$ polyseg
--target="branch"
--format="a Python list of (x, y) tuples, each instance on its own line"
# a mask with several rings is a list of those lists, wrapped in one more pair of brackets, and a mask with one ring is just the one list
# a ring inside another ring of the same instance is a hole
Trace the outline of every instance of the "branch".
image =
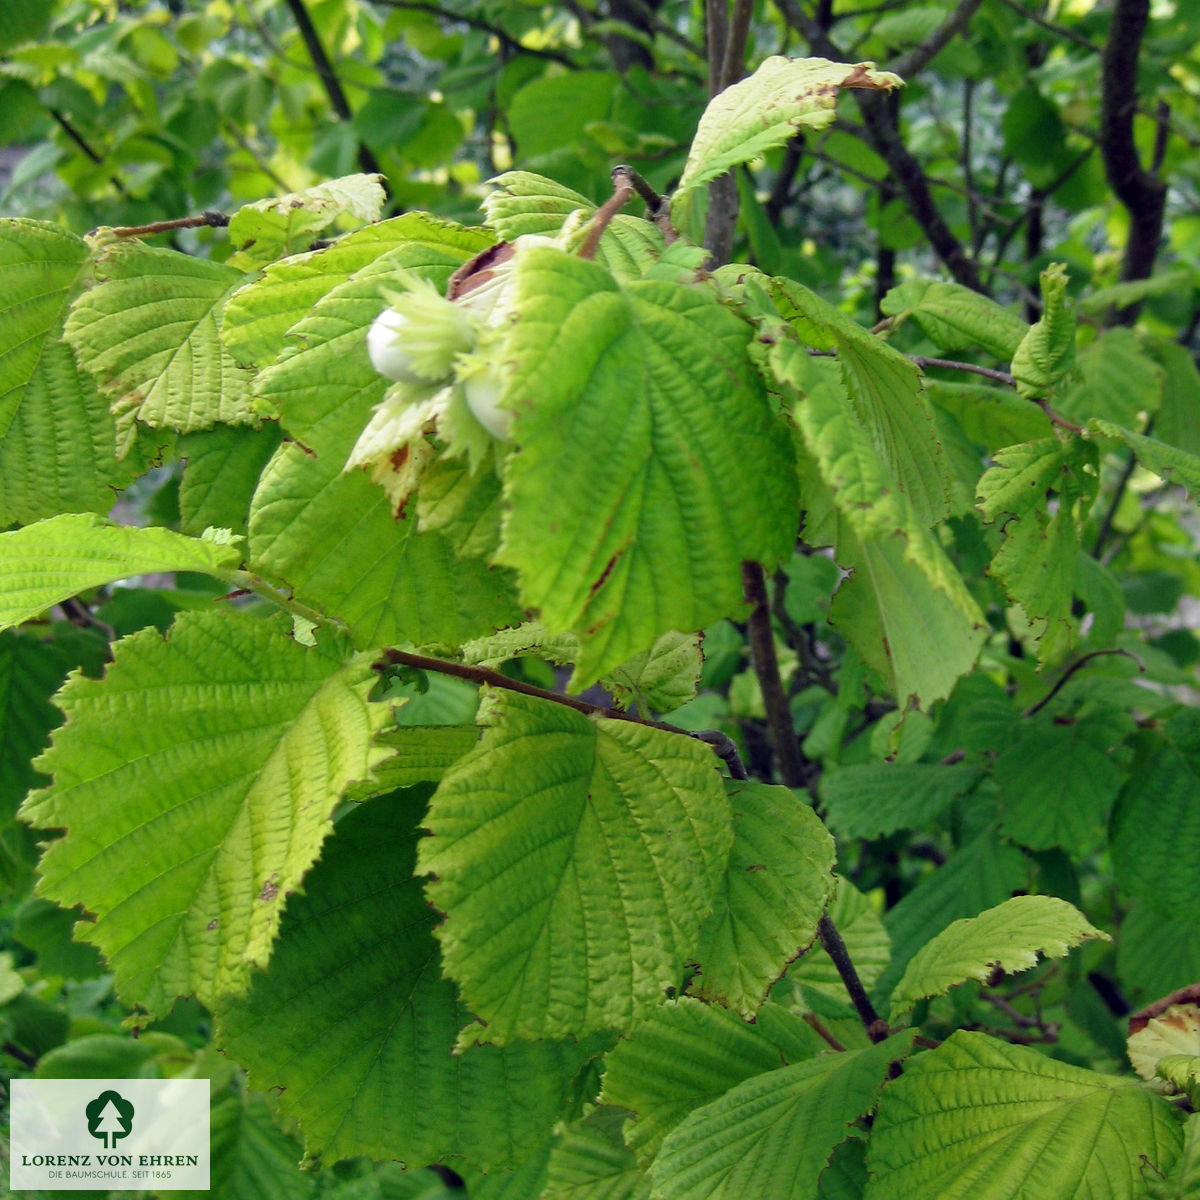
[(477, 17), (467, 15), (421, 0), (378, 0), (388, 7), (409, 11), (423, 12), (491, 34), (504, 46), (515, 52), (559, 63), (571, 69), (578, 69), (578, 64), (565, 53), (549, 49), (528, 47), (499, 26)]
[(1070, 664), (1044, 697), (1022, 712), (1022, 717), (1031, 717), (1044, 708), (1065, 685), (1073, 675), (1093, 659), (1103, 656), (1119, 655), (1130, 658), (1138, 665), (1139, 671), (1145, 672), (1145, 665), (1138, 656), (1127, 650), (1120, 648), (1107, 648), (1088, 652)]
[(754, 6), (752, 0), (735, 0), (734, 8), (727, 32), (720, 76), (720, 90), (726, 89), (739, 81), (744, 73), (749, 28)]
[[(885, 161), (904, 196), (909, 210), (943, 263), (958, 283), (986, 294), (976, 263), (951, 231), (933, 200), (927, 176), (917, 159), (910, 153), (900, 137), (894, 101), (881, 93), (856, 91), (856, 97), (871, 145)], [(777, 5), (787, 21), (803, 35), (816, 53), (837, 61), (845, 61), (845, 54), (818, 24), (808, 17), (796, 0), (776, 0)], [(978, 6), (978, 0), (962, 0), (959, 7), (933, 36), (958, 20), (961, 11), (964, 24)]]
[[(1133, 124), (1137, 101), (1137, 69), (1142, 40), (1149, 17), (1149, 0), (1116, 0), (1109, 35), (1102, 57), (1102, 101), (1100, 125), (1100, 144), (1109, 183), (1132, 219), (1121, 271), (1121, 280), (1147, 279), (1152, 272), (1162, 232), (1167, 185), (1151, 172), (1144, 170), (1135, 144)], [(1115, 315), (1118, 322), (1132, 325), (1138, 310), (1136, 303), (1121, 310)]]
[(578, 252), (578, 257), (589, 260), (594, 259), (601, 237), (613, 218), (634, 195), (636, 189), (630, 178), (630, 167), (618, 166), (612, 170), (611, 177), (615, 192), (593, 215), (584, 241)]
[[(47, 111), (64, 132), (86, 156), (90, 161), (99, 166), (104, 162), (104, 158), (96, 151), (67, 117), (60, 111), (53, 107), (47, 107)], [(128, 193), (120, 179), (114, 175), (110, 175), (110, 180), (119, 194), (128, 198)]]
[(905, 80), (920, 72), (953, 38), (963, 31), (983, 0), (960, 0), (957, 7), (927, 39), (898, 58), (889, 68)]
[[(731, 20), (727, 10), (727, 0), (706, 0), (706, 15), (710, 99), (740, 79), (743, 72), (749, 26), (753, 8), (753, 0), (736, 0)], [(739, 207), (739, 201), (735, 177), (730, 171), (709, 184), (709, 201), (705, 224), (704, 245), (711, 255), (711, 267), (718, 267), (728, 262), (731, 256)]]
[[(335, 113), (341, 121), (349, 123), (354, 119), (344, 91), (305, 6), (303, 0), (285, 0)], [(385, 175), (371, 148), (359, 142), (357, 156), (358, 162), (364, 173)]]
[(1002, 371), (977, 365), (972, 363), (919, 355), (905, 355), (908, 359), (923, 369), (927, 367), (940, 368), (956, 370), (977, 374), (1004, 384), (1008, 386), (1016, 386), (1016, 380), (1012, 375)]
[(749, 778), (735, 744), (725, 733), (715, 730), (689, 731), (668, 723), (645, 718), (623, 710), (604, 706), (548, 690), (505, 675), (489, 668), (443, 660), (393, 648), (387, 648), (382, 651), (374, 666), (377, 671), (388, 665), (399, 665), (463, 679), (479, 686), (488, 686), (529, 696), (567, 707), (588, 716), (624, 721), (697, 740), (706, 744), (727, 764), (734, 779), (744, 780)]
[(878, 1015), (849, 956), (845, 943), (831, 919), (825, 913), (818, 922), (817, 931), (820, 944), (832, 960), (845, 987), (850, 999), (872, 1042), (878, 1043), (886, 1039), (889, 1033), (887, 1025)]
[(764, 571), (759, 563), (745, 561), (742, 565), (743, 590), (751, 608), (748, 620), (748, 631), (753, 665), (762, 691), (771, 741), (779, 764), (780, 780), (789, 787), (805, 787), (809, 778), (809, 765), (802, 754), (793, 724), (787, 696), (780, 676)]
[(140, 226), (116, 227), (110, 230), (111, 234), (118, 237), (141, 237), (186, 228), (209, 227), (220, 228), (227, 227), (230, 222), (230, 216), (214, 210), (208, 210), (200, 215), (154, 222)]

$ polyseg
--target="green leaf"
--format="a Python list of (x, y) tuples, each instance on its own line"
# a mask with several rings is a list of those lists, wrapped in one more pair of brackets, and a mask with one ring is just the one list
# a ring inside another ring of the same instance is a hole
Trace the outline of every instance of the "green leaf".
[(313, 452), (340, 455), (339, 470), (364, 425), (371, 406), (381, 401), (389, 383), (373, 369), (366, 351), (367, 330), (386, 306), (380, 288), (403, 286), (403, 271), (412, 271), (443, 289), (452, 272), (492, 242), (486, 231), (471, 230), (450, 222), (426, 220), (412, 223), (402, 244), (380, 255), (325, 293), (305, 316), (289, 328), (279, 360), (255, 377), (254, 393), (261, 408), (279, 413), (285, 430)]
[[(550, 249), (532, 248), (518, 260), (514, 326), (502, 353), (515, 372), (506, 394), (520, 453), (507, 459), (505, 493), (510, 508), (499, 560), (517, 569), (524, 603), (538, 608), (551, 631), (574, 630), (584, 638), (573, 686), (581, 688), (650, 645), (662, 632), (701, 628), (743, 606), (740, 565), (746, 559), (774, 565), (791, 547), (799, 514), (791, 445), (746, 355), (752, 331), (704, 289), (656, 281), (630, 282), (622, 289), (600, 266)], [(600, 454), (606, 469), (594, 471)]]
[(231, 1090), (213, 1100), (210, 1113), (211, 1191), (225, 1200), (309, 1200), (312, 1193), (311, 1180), (296, 1169), (301, 1147), (277, 1126), (266, 1098), (253, 1092)]
[(891, 289), (881, 303), (881, 312), (893, 318), (893, 326), (897, 328), (910, 317), (942, 352), (954, 352), (978, 345), (1002, 361), (1010, 361), (1028, 330), (1028, 324), (1013, 312), (974, 290), (958, 284), (942, 281), (913, 279)]
[(1182, 1150), (1174, 1165), (1163, 1178), (1150, 1177), (1147, 1181), (1147, 1195), (1150, 1200), (1200, 1200), (1200, 1113), (1192, 1113), (1185, 1122)]
[(116, 460), (116, 426), (90, 375), (80, 371), (62, 333), (68, 305), (84, 285), (88, 264), (86, 243), (56, 226), (24, 219), (0, 219), (0, 522), (0, 528), (65, 511), (109, 511), (114, 489), (130, 482), (142, 468), (141, 464)]
[(795, 419), (845, 522), (839, 525), (837, 554), (840, 564), (856, 572), (854, 578), (842, 582), (832, 606), (832, 623), (843, 628), (866, 662), (890, 683), (903, 708), (914, 695), (924, 706), (948, 694), (959, 676), (972, 667), (986, 634), (982, 615), (936, 537), (926, 528), (902, 493), (897, 491), (859, 420), (821, 367), (811, 375), (803, 365), (818, 362), (797, 349), (787, 361), (788, 381), (800, 384), (804, 399), (795, 408)]
[(49, 700), (61, 684), (70, 664), (55, 645), (11, 631), (0, 632), (0, 893), (29, 882), (28, 875), (37, 857), (30, 831), (14, 821), (16, 810), (30, 788), (41, 781), (31, 762), (47, 743), (51, 731), (62, 719)]
[(1123, 308), (1151, 297), (1163, 295), (1189, 287), (1191, 283), (1191, 273), (1185, 265), (1181, 264), (1167, 270), (1161, 271), (1147, 279), (1131, 280), (1096, 289), (1080, 300), (1079, 307), (1081, 312), (1101, 317), (1109, 307)]
[[(459, 983), (466, 1003), (494, 1042), (626, 1028), (678, 985), (701, 920), (709, 911), (732, 841), (729, 808), (711, 750), (690, 738), (623, 721), (588, 718), (572, 709), (512, 693), (495, 693), (481, 716), (483, 739), (443, 779), (432, 801), (427, 824), (433, 835), (419, 849), (420, 872), (434, 876), (426, 888), (430, 902), (447, 916), (437, 930), (449, 975)], [(467, 1046), (483, 1031), (469, 1026), (461, 1040)]]
[(218, 1010), (216, 1043), (248, 1067), (251, 1086), (280, 1091), (279, 1107), (302, 1127), (308, 1157), (330, 1163), (360, 1154), (418, 1165), (460, 1154), (485, 1171), (515, 1166), (535, 1150), (564, 1106), (571, 1079), (601, 1047), (583, 1042), (518, 1042), (504, 1048), (481, 1046), (453, 1055), (456, 1030), (469, 1016), (446, 977), (431, 929), (437, 920), (412, 873), (423, 805), (418, 798), (401, 796), (360, 806), (340, 819), (302, 894), (292, 898), (269, 973), (256, 975), (246, 997), (226, 1001)]
[[(459, 245), (467, 257), (484, 249), (492, 242), (484, 231), (461, 226), (429, 214), (412, 212), (349, 233), (329, 246), (269, 264), (261, 275), (234, 292), (225, 307), (220, 340), (238, 361), (264, 366), (270, 363), (283, 347), (287, 331), (310, 314), (324, 296), (382, 255), (405, 245), (405, 256), (414, 254), (412, 247), (424, 243), (432, 246)], [(375, 316), (383, 306), (376, 293)]]
[(1094, 849), (1102, 838), (1124, 774), (1114, 759), (1113, 750), (1134, 728), (1132, 718), (1123, 714), (1082, 716), (1065, 725), (1048, 718), (1027, 722), (996, 758), (994, 776), (1003, 798), (1001, 826), (1016, 842), (1038, 851), (1060, 846), (1079, 859)]
[(75, 301), (64, 332), (79, 361), (109, 398), (120, 431), (127, 431), (135, 419), (143, 424), (187, 432), (209, 428), (217, 423), (244, 424), (257, 422), (250, 400), (250, 371), (239, 365), (221, 344), (219, 335), (224, 303), (247, 276), (226, 265), (172, 250), (147, 247), (136, 242), (118, 241), (105, 245), (92, 264), (97, 283)]
[[(949, 514), (950, 472), (917, 366), (805, 287), (788, 280), (772, 280), (770, 293), (777, 309), (802, 345), (836, 350), (839, 370), (854, 417), (865, 431), (877, 457), (911, 505), (920, 523), (931, 526)], [(799, 386), (806, 373), (797, 374), (797, 346), (790, 338), (771, 358), (786, 379)]]
[(620, 1130), (627, 1113), (620, 1109), (598, 1108), (580, 1122), (567, 1128), (554, 1146), (549, 1157), (546, 1188), (539, 1194), (539, 1200), (650, 1200), (650, 1181), (638, 1168), (635, 1154), (625, 1147)]
[(195, 571), (225, 577), (236, 568), (242, 555), (232, 542), (189, 537), (163, 528), (119, 526), (91, 514), (63, 514), (0, 535), (0, 629), (21, 623), (61, 601), (93, 587), (131, 576), (174, 571)]
[(899, 981), (913, 955), (933, 937), (957, 919), (974, 916), (1006, 900), (1012, 891), (1027, 886), (1027, 873), (1022, 853), (991, 831), (985, 831), (952, 854), (943, 865), (920, 881), (917, 886), (888, 911), (884, 922), (892, 943), (892, 961), (878, 981), (876, 994), (886, 997)]
[(417, 645), (455, 644), (521, 618), (509, 573), (491, 569), (483, 559), (457, 559), (448, 540), (436, 532), (418, 533), (414, 516), (397, 518), (385, 493), (359, 472), (342, 475), (342, 460), (328, 453), (315, 457), (291, 443), (282, 446), (264, 471), (254, 497), (250, 520), (251, 568), (288, 586), (298, 598), (346, 624), (356, 645), (364, 648), (405, 642)]
[(1041, 318), (1030, 328), (1013, 354), (1011, 368), (1019, 395), (1029, 399), (1047, 397), (1056, 384), (1071, 368), (1075, 354), (1075, 310), (1066, 293), (1068, 279), (1066, 267), (1061, 264), (1052, 264), (1040, 274), (1043, 309)]
[(863, 1050), (834, 1053), (758, 1075), (738, 1084), (722, 1097), (690, 1114), (667, 1138), (651, 1170), (655, 1200), (724, 1200), (752, 1196), (788, 1197), (792, 1200), (816, 1200), (820, 1176), (837, 1146), (848, 1137), (856, 1120), (872, 1111), (893, 1063), (906, 1057), (916, 1032), (912, 1029)]
[(353, 794), (374, 795), (426, 781), (438, 782), (478, 741), (480, 730), (474, 725), (453, 725), (407, 726), (383, 732), (376, 737), (374, 745), (389, 750), (389, 756), (374, 766), (372, 781), (363, 788), (353, 790)]
[(866, 1164), (872, 1173), (865, 1200), (971, 1200), (986, 1193), (990, 1200), (1053, 1200), (1086, 1196), (1099, 1200), (1136, 1200), (1145, 1194), (1146, 1180), (1169, 1168), (1179, 1153), (1182, 1135), (1171, 1108), (1132, 1080), (1088, 1071), (1046, 1058), (1030, 1048), (1006, 1044), (982, 1034), (957, 1031), (937, 1049), (910, 1060), (903, 1076), (886, 1087), (873, 1125)]
[(280, 443), (281, 431), (276, 423), (266, 423), (258, 430), (224, 427), (189, 435), (180, 441), (178, 453), (187, 461), (179, 490), (180, 528), (185, 533), (199, 535), (208, 527), (229, 529), (240, 535), (246, 534), (251, 499), (260, 476)]
[[(488, 181), (492, 188), (482, 203), (489, 223), (502, 240), (511, 242), (526, 234), (559, 235), (570, 218), (575, 234), (580, 240), (596, 207), (587, 197), (554, 181), (526, 171), (509, 171)], [(594, 259), (619, 279), (635, 279), (644, 275), (657, 259), (663, 248), (662, 234), (651, 222), (620, 212), (612, 220), (602, 235)]]
[(1141, 425), (1144, 413), (1153, 413), (1159, 410), (1166, 372), (1145, 350), (1141, 340), (1133, 330), (1123, 327), (1106, 330), (1077, 355), (1074, 377), (1079, 380), (1060, 397), (1056, 407), (1060, 414), (1084, 424), (1091, 418), (1107, 419), (1123, 426)]
[(649, 650), (635, 655), (607, 675), (603, 682), (618, 702), (627, 708), (636, 703), (643, 714), (669, 712), (692, 700), (695, 696), (704, 663), (700, 635), (670, 631), (657, 638)]
[(1120, 927), (1117, 946), (1117, 974), (1123, 990), (1135, 1006), (1150, 1002), (1200, 978), (1200, 923), (1193, 919), (1193, 907), (1174, 912), (1160, 910), (1140, 900), (1131, 905)]
[(734, 843), (713, 911), (702, 927), (696, 957), (701, 967), (689, 990), (707, 1001), (716, 1001), (752, 1020), (764, 1001), (771, 986), (792, 959), (814, 940), (816, 925), (835, 890), (833, 839), (814, 812), (789, 789), (754, 783), (727, 783), (733, 814)]
[(1012, 974), (1034, 968), (1040, 954), (1046, 957), (1064, 957), (1071, 947), (1093, 939), (1111, 940), (1108, 935), (1092, 926), (1075, 907), (1053, 896), (1016, 896), (976, 917), (955, 921), (925, 944), (911, 959), (900, 982), (892, 993), (890, 1011), (893, 1020), (908, 1012), (917, 1000), (942, 994), (969, 978), (985, 984), (996, 966)]
[(926, 379), (926, 391), (936, 408), (952, 415), (964, 434), (974, 442), (991, 452), (1016, 443), (1034, 441), (1052, 436), (1054, 429), (1047, 416), (1040, 407), (1018, 397), (1007, 389), (982, 383), (959, 383), (936, 379)]
[(634, 1118), (625, 1127), (625, 1140), (643, 1166), (651, 1164), (667, 1134), (691, 1112), (719, 1098), (741, 1081), (778, 1068), (781, 1058), (790, 1063), (808, 1059), (829, 1047), (799, 1018), (771, 1002), (762, 1008), (755, 1024), (747, 1024), (726, 1009), (686, 997), (657, 1009), (607, 1055), (600, 1102), (632, 1111)]
[(970, 792), (980, 778), (979, 769), (966, 764), (946, 766), (930, 763), (868, 763), (848, 766), (823, 773), (819, 791), (827, 810), (827, 822), (840, 838), (876, 839), (902, 829), (926, 828), (957, 798)]
[(490, 189), (482, 204), (488, 224), (501, 240), (511, 242), (526, 234), (552, 235), (558, 232), (569, 215), (576, 210), (593, 211), (596, 207), (586, 196), (555, 181), (531, 172), (518, 170), (505, 172), (488, 181)]
[(733, 168), (787, 142), (800, 131), (825, 129), (833, 120), (838, 88), (888, 90), (901, 86), (903, 81), (893, 73), (876, 71), (873, 63), (842, 64), (819, 58), (791, 59), (774, 55), (765, 59), (751, 76), (722, 91), (707, 105), (691, 146), (685, 167), (672, 198), (672, 215), (680, 224), (692, 191)]
[(1165, 371), (1163, 393), (1155, 426), (1156, 439), (1195, 456), (1200, 456), (1200, 374), (1188, 348), (1170, 340), (1162, 339), (1149, 342), (1148, 349)]
[[(886, 968), (891, 958), (891, 941), (885, 927), (870, 900), (846, 879), (838, 877), (836, 892), (829, 910), (829, 916), (841, 935), (864, 986), (870, 988)], [(841, 1001), (846, 999), (845, 987), (833, 961), (819, 943), (814, 943), (788, 970), (788, 979), (802, 989), (809, 989), (825, 997)]]
[(255, 493), (250, 516), (251, 567), (289, 585), (299, 598), (346, 623), (358, 645), (456, 643), (519, 619), (508, 574), (490, 569), (481, 559), (457, 560), (449, 542), (438, 533), (417, 533), (414, 518), (398, 519), (385, 493), (359, 472), (341, 473), (371, 405), (381, 401), (388, 382), (372, 368), (365, 349), (366, 330), (383, 307), (379, 286), (397, 282), (399, 269), (411, 269), (441, 285), (486, 237), (447, 223), (423, 223), (419, 237), (378, 258), (322, 298), (311, 313), (288, 332), (293, 351), (258, 376), (255, 389), (263, 401), (281, 411), (282, 424), (299, 444), (283, 444), (265, 469)]
[[(978, 486), (978, 506), (987, 522), (1003, 521), (1004, 542), (988, 570), (1001, 581), (1011, 600), (1022, 608), (1037, 640), (1039, 663), (1047, 663), (1061, 656), (1074, 641), (1076, 624), (1072, 611), (1081, 528), (1098, 488), (1095, 447), (1078, 439), (1065, 443), (1054, 437), (998, 450)], [(1048, 493), (1058, 494), (1052, 511)]]
[(244, 266), (266, 263), (308, 247), (314, 237), (343, 216), (362, 224), (379, 221), (386, 197), (380, 176), (359, 174), (328, 181), (298, 192), (245, 204), (233, 215), (228, 226), (228, 236), (236, 252), (235, 261)]
[(1200, 456), (1151, 437), (1143, 435), (1106, 420), (1093, 419), (1088, 426), (1097, 432), (1120, 440), (1134, 453), (1140, 464), (1165, 480), (1183, 487), (1193, 497), (1200, 495)]
[(387, 717), (386, 707), (365, 702), (375, 678), (366, 657), (343, 663), (318, 650), (306, 650), (269, 623), (227, 611), (180, 614), (167, 640), (150, 628), (116, 643), (114, 662), (101, 682), (73, 674), (57, 699), (68, 719), (36, 766), (54, 777), (52, 785), (29, 796), (21, 815), (38, 828), (68, 830), (43, 855), (38, 893), (65, 906), (80, 904), (96, 917), (78, 928), (79, 939), (97, 945), (111, 964), (121, 998), (158, 1016), (168, 1011), (177, 996), (192, 994), (209, 1006), (220, 995), (245, 989), (252, 966), (266, 964), (286, 898), (297, 888), (329, 831), (331, 814), (349, 783), (364, 778), (383, 753), (372, 749), (371, 737)]
[(1200, 790), (1200, 765), (1193, 756), (1184, 754), (1167, 743), (1133, 773), (1116, 805), (1109, 834), (1114, 874), (1123, 891), (1168, 912), (1193, 913), (1193, 901), (1200, 886), (1200, 807), (1195, 803)]

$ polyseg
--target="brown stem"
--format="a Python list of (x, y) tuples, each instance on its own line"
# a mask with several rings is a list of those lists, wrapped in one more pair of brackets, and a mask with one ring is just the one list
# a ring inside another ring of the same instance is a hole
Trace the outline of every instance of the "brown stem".
[(688, 731), (668, 723), (641, 717), (623, 710), (600, 705), (538, 687), (485, 667), (452, 662), (393, 648), (386, 648), (373, 665), (377, 671), (389, 665), (400, 665), (462, 679), (480, 686), (488, 686), (529, 696), (567, 707), (586, 715), (624, 721), (691, 738), (705, 743), (727, 764), (734, 779), (744, 780), (749, 778), (735, 745), (727, 735), (717, 730)]
[(2, 1045), (3, 1052), (19, 1062), (27, 1068), (32, 1069), (37, 1065), (37, 1056), (17, 1045), (10, 1040), (6, 1040)]
[(611, 176), (614, 187), (614, 193), (595, 213), (590, 223), (585, 239), (578, 252), (578, 257), (589, 260), (594, 259), (601, 237), (614, 217), (635, 194), (635, 188), (629, 180), (629, 167), (619, 166), (613, 169)]
[[(97, 165), (102, 165), (104, 158), (91, 145), (65, 114), (53, 107), (48, 107), (47, 111), (64, 132), (90, 161)], [(114, 175), (110, 175), (110, 180), (119, 194), (128, 198), (128, 193), (121, 180)]]
[[(1137, 69), (1142, 42), (1149, 16), (1150, 0), (1116, 0), (1102, 60), (1102, 101), (1100, 125), (1100, 144), (1109, 184), (1130, 214), (1130, 229), (1121, 268), (1121, 280), (1147, 279), (1152, 272), (1162, 232), (1166, 193), (1166, 183), (1142, 167), (1134, 136), (1134, 116), (1137, 105)], [(1133, 324), (1140, 306), (1133, 304), (1117, 311), (1113, 317), (1118, 323)]]
[(977, 365), (972, 363), (919, 355), (907, 355), (908, 359), (923, 369), (929, 367), (957, 370), (977, 374), (1010, 386), (1016, 386), (1016, 380), (1012, 375), (1005, 372)]
[(1145, 665), (1138, 656), (1127, 650), (1120, 648), (1107, 648), (1088, 652), (1070, 664), (1044, 697), (1022, 712), (1022, 717), (1031, 717), (1044, 708), (1065, 685), (1074, 674), (1092, 660), (1099, 657), (1118, 655), (1130, 658), (1138, 665), (1140, 671), (1145, 671)]
[(803, 1019), (834, 1051), (843, 1052), (847, 1049), (836, 1037), (826, 1029), (814, 1013), (810, 1012), (803, 1015)]
[(879, 1017), (851, 960), (845, 943), (831, 919), (826, 913), (819, 919), (817, 931), (820, 944), (833, 962), (846, 989), (850, 999), (872, 1042), (879, 1043), (889, 1036), (888, 1024)]
[[(302, 0), (285, 0), (335, 113), (341, 121), (349, 123), (354, 118), (344, 91), (307, 10)], [(385, 175), (372, 150), (360, 142), (358, 146), (357, 157), (359, 164), (364, 173)]]
[(213, 227), (220, 228), (228, 226), (230, 222), (230, 216), (213, 210), (194, 216), (160, 221), (138, 226), (117, 227), (109, 231), (116, 237), (142, 237), (184, 228)]
[(952, 39), (963, 31), (983, 0), (961, 0), (958, 5), (926, 40), (901, 56), (889, 68), (906, 80), (920, 72)]
[(742, 562), (743, 591), (751, 609), (748, 618), (748, 630), (753, 665), (762, 692), (771, 742), (776, 754), (781, 782), (790, 787), (805, 787), (810, 773), (795, 732), (785, 689), (780, 675), (765, 576), (762, 566), (755, 562)]

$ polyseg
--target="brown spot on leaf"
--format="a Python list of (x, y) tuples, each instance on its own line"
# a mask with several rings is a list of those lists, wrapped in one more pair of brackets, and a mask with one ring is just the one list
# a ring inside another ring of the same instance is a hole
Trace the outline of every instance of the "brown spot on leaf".
[(219, 923), (219, 918), (214, 918), (207, 924), (206, 929), (209, 931), (213, 931), (218, 927)]
[(266, 903), (272, 902), (277, 898), (279, 891), (278, 883), (273, 878), (265, 881), (259, 894), (258, 899)]
[(889, 83), (876, 81), (871, 78), (869, 65), (865, 63), (860, 63), (855, 65), (851, 73), (842, 82), (840, 86), (844, 88), (858, 88), (876, 90), (889, 90)]
[(1196, 982), (1175, 991), (1130, 1016), (1129, 1021), (1129, 1032), (1131, 1036), (1145, 1028), (1149, 1021), (1159, 1016), (1174, 1005), (1191, 1004), (1200, 1006), (1200, 982)]
[(766, 869), (765, 864), (750, 864), (744, 869), (748, 873), (752, 873), (762, 871)]

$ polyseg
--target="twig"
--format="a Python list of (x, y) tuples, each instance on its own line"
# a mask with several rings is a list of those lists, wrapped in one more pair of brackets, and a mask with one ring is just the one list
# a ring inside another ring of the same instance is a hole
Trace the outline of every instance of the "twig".
[(957, 370), (980, 375), (1010, 386), (1016, 386), (1016, 380), (1011, 374), (1001, 371), (971, 363), (919, 355), (905, 355), (908, 359), (923, 369), (929, 367)]
[(207, 210), (200, 215), (160, 221), (138, 226), (117, 227), (108, 231), (113, 235), (119, 237), (141, 237), (186, 228), (209, 227), (220, 228), (227, 227), (230, 222), (230, 216), (214, 210)]
[[(47, 106), (47, 110), (55, 121), (90, 161), (97, 165), (103, 165), (104, 158), (99, 154), (66, 116), (56, 108)], [(115, 189), (120, 195), (128, 197), (128, 192), (119, 178), (111, 173), (109, 177)]]
[(728, 27), (720, 76), (720, 91), (725, 89), (740, 81), (744, 72), (749, 29), (754, 6), (753, 0), (735, 0), (734, 8)]
[(1090, 556), (1099, 561), (1106, 543), (1111, 534), (1116, 513), (1127, 489), (1130, 480), (1138, 464), (1136, 456), (1131, 450), (1103, 517)]
[(777, 570), (772, 581), (772, 613), (785, 632), (787, 643), (797, 653), (803, 673), (807, 680), (814, 682), (832, 695), (837, 695), (838, 687), (829, 670), (819, 661), (814, 653), (807, 629), (796, 622), (787, 611), (786, 600), (787, 577), (782, 570)]
[(960, 0), (958, 6), (924, 42), (908, 51), (889, 66), (905, 80), (918, 73), (956, 36), (963, 31), (983, 0)]
[(24, 1049), (10, 1040), (5, 1040), (2, 1047), (3, 1052), (16, 1060), (30, 1070), (37, 1065), (37, 1056), (31, 1052)]
[(749, 777), (735, 745), (727, 735), (717, 730), (690, 731), (668, 723), (639, 716), (621, 709), (608, 707), (545, 689), (505, 675), (486, 667), (453, 662), (388, 647), (382, 651), (374, 666), (377, 671), (389, 665), (399, 665), (463, 679), (479, 686), (488, 686), (529, 696), (563, 706), (586, 715), (627, 722), (694, 739), (707, 745), (727, 764), (733, 779), (745, 780)]
[(843, 1052), (847, 1049), (834, 1035), (827, 1030), (814, 1013), (808, 1012), (803, 1015), (803, 1019), (834, 1051)]
[(559, 63), (572, 69), (578, 69), (578, 64), (565, 53), (545, 48), (533, 48), (525, 45), (501, 27), (478, 17), (467, 15), (421, 0), (378, 0), (388, 7), (410, 11), (425, 12), (451, 22), (455, 22), (494, 35), (502, 45), (515, 52)]
[[(950, 229), (932, 197), (929, 180), (919, 162), (911, 153), (900, 136), (894, 100), (875, 92), (856, 91), (856, 98), (872, 146), (885, 160), (905, 199), (910, 212), (921, 227), (931, 245), (956, 281), (972, 289), (987, 294), (976, 263)], [(804, 36), (814, 52), (836, 61), (847, 61), (844, 53), (818, 23), (809, 18), (797, 0), (776, 0), (776, 4), (786, 20)], [(978, 5), (974, 0), (964, 0), (960, 7), (968, 19)], [(957, 9), (943, 25), (953, 24), (959, 18)]]
[(614, 188), (614, 193), (593, 215), (584, 241), (578, 253), (579, 258), (590, 260), (594, 259), (601, 237), (613, 218), (635, 194), (636, 189), (629, 179), (630, 168), (619, 165), (610, 173)]
[(1022, 712), (1022, 717), (1031, 717), (1044, 708), (1065, 685), (1073, 675), (1090, 661), (1098, 657), (1118, 655), (1130, 658), (1137, 664), (1139, 671), (1145, 672), (1145, 664), (1138, 656), (1123, 648), (1106, 648), (1088, 652), (1070, 664), (1044, 697)]
[(565, 706), (586, 715), (626, 721), (673, 733), (693, 736), (690, 732), (676, 726), (555, 692), (512, 678), (490, 668), (444, 660), (394, 648), (385, 648), (376, 663), (377, 669), (390, 664), (406, 666), (463, 679), (480, 686), (489, 686), (519, 693)]
[(805, 787), (810, 774), (795, 732), (786, 692), (780, 675), (763, 566), (755, 562), (742, 562), (743, 591), (751, 608), (747, 622), (753, 666), (762, 691), (770, 738), (778, 761), (780, 780), (788, 787)]
[(718, 730), (697, 731), (693, 736), (698, 740), (708, 744), (727, 765), (732, 778), (741, 781), (749, 780), (749, 775), (739, 753), (736, 745), (728, 735)]
[(1097, 54), (1101, 52), (1101, 48), (1083, 35), (1068, 27), (1056, 24), (1041, 16), (1027, 9), (1017, 0), (1001, 0), (1002, 3), (1028, 20), (1051, 33), (1071, 41)]
[(611, 175), (615, 177), (618, 171), (653, 213), (657, 211), (665, 200), (645, 179), (642, 175), (629, 165), (621, 164), (612, 169)]
[(872, 1042), (879, 1043), (889, 1036), (888, 1024), (879, 1017), (851, 960), (845, 943), (828, 914), (824, 914), (818, 922), (817, 931), (820, 944), (832, 960), (845, 987), (850, 999)]
[[(341, 121), (349, 123), (354, 119), (344, 91), (305, 6), (303, 0), (285, 0), (335, 113)], [(358, 163), (364, 172), (384, 177), (384, 173), (372, 150), (359, 141), (357, 155)]]

